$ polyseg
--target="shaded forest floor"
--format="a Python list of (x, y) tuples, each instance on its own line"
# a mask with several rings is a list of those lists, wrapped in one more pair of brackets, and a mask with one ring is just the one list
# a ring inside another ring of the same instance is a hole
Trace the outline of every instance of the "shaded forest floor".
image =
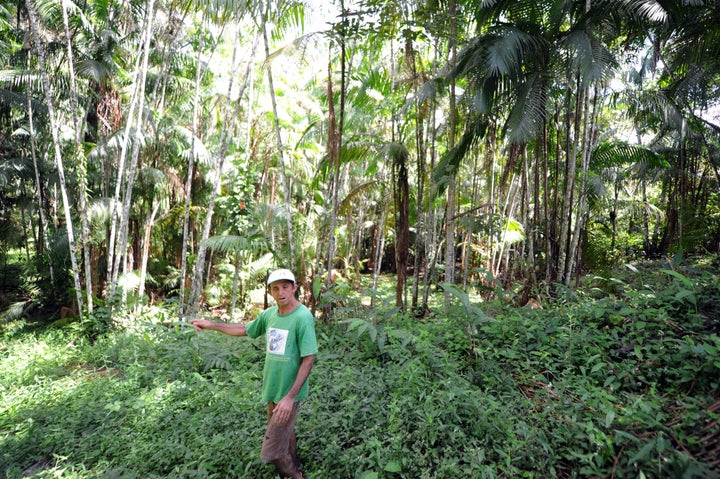
[[(624, 269), (611, 277), (592, 277), (575, 291), (563, 291), (537, 309), (512, 307), (512, 292), (484, 300), (451, 288), (452, 303), (445, 309), (442, 292), (435, 293), (432, 313), (421, 321), (392, 307), (392, 278), (387, 278), (374, 309), (367, 306), (368, 291), (347, 288), (332, 320), (316, 324), (320, 349), (311, 378), (311, 396), (302, 406), (298, 422), (299, 451), (306, 479), (379, 478), (553, 478), (587, 477), (704, 478), (720, 477), (720, 263), (716, 256), (682, 268), (659, 264)], [(274, 478), (273, 469), (258, 458), (266, 414), (259, 398), (263, 356), (262, 342), (198, 333), (182, 322), (169, 325), (170, 309), (152, 308), (131, 319), (127, 327), (89, 342), (78, 325), (38, 325), (22, 319), (0, 323), (0, 475), (9, 478)]]

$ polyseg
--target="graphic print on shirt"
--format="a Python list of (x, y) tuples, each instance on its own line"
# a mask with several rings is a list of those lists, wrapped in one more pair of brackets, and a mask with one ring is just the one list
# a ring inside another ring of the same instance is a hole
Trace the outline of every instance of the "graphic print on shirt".
[(267, 349), (269, 353), (274, 354), (280, 355), (284, 355), (286, 346), (286, 342), (288, 337), (288, 330), (286, 330), (275, 328), (269, 328), (267, 335)]

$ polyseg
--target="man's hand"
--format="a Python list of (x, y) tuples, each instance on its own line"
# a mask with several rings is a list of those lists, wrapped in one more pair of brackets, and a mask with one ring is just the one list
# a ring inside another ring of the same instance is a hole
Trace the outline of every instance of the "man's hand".
[(213, 324), (214, 323), (210, 321), (205, 319), (199, 318), (195, 319), (190, 320), (190, 323), (194, 326), (196, 331), (200, 332), (204, 329), (210, 328)]
[(292, 411), (294, 407), (294, 400), (286, 395), (285, 397), (278, 402), (273, 411), (272, 417), (272, 421), (277, 424), (285, 424), (289, 419), (291, 415)]

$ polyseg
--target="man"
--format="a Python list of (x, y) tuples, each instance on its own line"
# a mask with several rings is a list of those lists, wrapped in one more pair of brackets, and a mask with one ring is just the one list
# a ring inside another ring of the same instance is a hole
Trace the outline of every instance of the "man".
[(286, 269), (278, 269), (269, 275), (267, 285), (276, 305), (265, 310), (253, 321), (246, 325), (237, 323), (219, 323), (203, 319), (190, 320), (198, 332), (205, 329), (218, 331), (233, 336), (248, 336), (252, 338), (265, 334), (267, 347), (263, 377), (262, 398), (268, 405), (268, 423), (260, 456), (262, 460), (274, 463), (281, 476), (296, 479), (303, 479), (297, 463), (294, 429), (299, 403), (308, 396), (308, 380), (314, 361), (314, 356), (318, 351), (312, 313), (296, 299), (295, 294), (298, 288), (293, 273)]

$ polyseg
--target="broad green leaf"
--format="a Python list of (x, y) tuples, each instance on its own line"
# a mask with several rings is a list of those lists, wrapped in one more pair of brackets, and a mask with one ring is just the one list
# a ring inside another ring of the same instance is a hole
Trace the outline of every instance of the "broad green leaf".
[(677, 272), (673, 270), (666, 269), (662, 269), (661, 271), (666, 274), (674, 277), (679, 280), (688, 287), (692, 289), (694, 288), (694, 283), (688, 278), (680, 273)]
[(616, 415), (614, 410), (612, 409), (607, 411), (605, 419), (605, 428), (609, 428), (613, 422)]
[(648, 458), (651, 452), (655, 447), (654, 442), (649, 442), (642, 447), (630, 460), (629, 463), (631, 464), (635, 464)]
[(354, 319), (349, 325), (347, 329), (347, 331), (351, 331), (358, 328), (363, 325), (367, 323), (365, 320), (361, 319)]
[(693, 292), (688, 290), (681, 290), (675, 295), (675, 299), (677, 300), (681, 300), (686, 298), (693, 304), (697, 303), (696, 302), (695, 296)]
[(312, 290), (314, 298), (318, 299), (323, 285), (323, 280), (320, 276), (316, 276), (313, 281)]
[(637, 344), (634, 348), (634, 352), (637, 358), (641, 361), (643, 360), (642, 348), (638, 345)]
[(632, 271), (636, 273), (639, 273), (639, 270), (634, 266), (630, 264), (625, 264), (626, 267)]

